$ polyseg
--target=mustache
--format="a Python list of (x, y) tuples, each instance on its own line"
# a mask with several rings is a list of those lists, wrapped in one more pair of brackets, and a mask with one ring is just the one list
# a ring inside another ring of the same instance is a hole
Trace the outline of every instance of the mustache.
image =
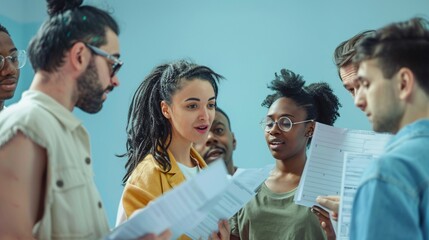
[(112, 85), (108, 85), (110, 86), (106, 87), (105, 91), (113, 92), (112, 91), (114, 90), (114, 86)]

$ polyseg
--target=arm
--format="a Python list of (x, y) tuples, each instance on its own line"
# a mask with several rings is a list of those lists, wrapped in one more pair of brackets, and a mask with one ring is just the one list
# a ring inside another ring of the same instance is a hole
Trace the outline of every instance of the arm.
[(421, 239), (421, 231), (420, 227), (421, 221), (418, 213), (418, 209), (420, 201), (417, 195), (413, 194), (411, 188), (407, 188), (406, 185), (399, 182), (389, 182), (388, 178), (382, 179), (378, 179), (374, 178), (363, 183), (359, 188), (355, 196), (352, 213), (350, 239), (389, 239), (393, 240), (398, 239)]
[(221, 220), (218, 222), (218, 226), (219, 232), (215, 232), (210, 236), (209, 237), (210, 240), (229, 240), (230, 238), (230, 226), (227, 220)]
[(171, 189), (170, 184), (166, 180), (166, 175), (159, 172), (155, 166), (154, 161), (155, 160), (145, 159), (134, 170), (128, 181), (125, 186), (123, 194), (121, 199), (123, 208), (128, 219), (132, 214), (133, 212), (139, 209), (146, 207), (149, 203), (162, 195), (166, 191)]
[(330, 210), (332, 219), (336, 221), (338, 220), (338, 216), (340, 200), (340, 196), (318, 196), (316, 199), (317, 203), (318, 203), (322, 206)]
[(32, 239), (32, 229), (36, 222), (41, 219), (43, 214), (46, 183), (47, 154), (45, 149), (38, 145), (21, 133), (17, 133), (16, 135), (0, 148), (0, 238), (5, 237), (24, 239)]
[(318, 206), (313, 206), (311, 209), (311, 210), (318, 218), (320, 224), (323, 229), (324, 230), (328, 240), (335, 240), (336, 238), (336, 236), (335, 231), (330, 218), (329, 213), (320, 207)]

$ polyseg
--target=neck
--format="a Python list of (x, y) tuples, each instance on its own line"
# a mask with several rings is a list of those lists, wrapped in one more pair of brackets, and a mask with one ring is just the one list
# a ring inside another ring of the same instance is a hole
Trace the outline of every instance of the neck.
[(30, 87), (31, 90), (36, 90), (44, 93), (51, 97), (68, 109), (72, 111), (75, 105), (77, 100), (77, 96), (75, 96), (75, 81), (73, 81), (72, 77), (60, 71), (52, 73), (50, 73), (43, 71), (37, 71), (35, 75), (32, 83)]
[(409, 103), (406, 105), (404, 113), (399, 125), (398, 131), (407, 125), (421, 119), (429, 119), (429, 96), (426, 95), (422, 90), (418, 91), (416, 91), (416, 95), (411, 98)]
[(229, 174), (232, 175), (234, 174), (235, 170), (232, 158), (230, 161), (226, 163), (226, 167)]
[(283, 174), (301, 176), (305, 165), (306, 159), (306, 151), (304, 147), (304, 150), (301, 152), (287, 159), (276, 159), (276, 169), (279, 173)]
[(183, 141), (179, 141), (178, 139), (173, 136), (171, 143), (168, 149), (172, 154), (177, 162), (189, 167), (194, 167), (194, 164), (192, 160), (191, 162), (190, 155), (190, 151), (192, 143), (187, 143)]

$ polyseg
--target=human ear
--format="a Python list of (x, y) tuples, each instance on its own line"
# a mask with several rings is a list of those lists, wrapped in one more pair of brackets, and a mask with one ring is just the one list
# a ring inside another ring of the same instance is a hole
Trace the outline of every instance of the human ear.
[(410, 97), (412, 93), (415, 83), (416, 80), (414, 75), (412, 71), (408, 68), (402, 68), (398, 71), (397, 75), (399, 83), (399, 98), (403, 100), (404, 100)]
[(233, 141), (233, 150), (237, 149), (236, 148), (237, 143), (234, 133), (231, 132)]
[(166, 101), (162, 100), (164, 101), (161, 101), (161, 111), (165, 118), (170, 119), (171, 115), (170, 117), (169, 108), (169, 106)]
[(308, 127), (307, 128), (306, 132), (305, 137), (311, 138), (313, 135), (315, 126), (315, 122), (310, 122)]
[(87, 66), (89, 63), (91, 56), (91, 54), (85, 45), (81, 42), (76, 42), (70, 49), (67, 56), (71, 64), (72, 68), (80, 73), (86, 70)]

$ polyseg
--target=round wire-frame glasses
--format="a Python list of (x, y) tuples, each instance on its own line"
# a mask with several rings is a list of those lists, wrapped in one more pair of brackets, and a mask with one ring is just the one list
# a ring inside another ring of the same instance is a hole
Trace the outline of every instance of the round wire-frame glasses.
[(8, 61), (8, 63), (16, 69), (19, 69), (25, 66), (27, 57), (26, 55), (26, 51), (24, 50), (17, 50), (13, 52), (12, 53), (12, 54), (8, 56), (4, 56), (0, 55), (0, 70), (2, 70), (6, 65), (6, 61)]
[(306, 120), (302, 121), (294, 122), (289, 118), (285, 116), (281, 117), (276, 121), (273, 121), (271, 118), (267, 117), (263, 119), (260, 123), (262, 129), (266, 132), (270, 132), (274, 126), (275, 125), (277, 125), (281, 131), (285, 132), (289, 132), (292, 129), (293, 125), (309, 122), (314, 122), (314, 119)]

